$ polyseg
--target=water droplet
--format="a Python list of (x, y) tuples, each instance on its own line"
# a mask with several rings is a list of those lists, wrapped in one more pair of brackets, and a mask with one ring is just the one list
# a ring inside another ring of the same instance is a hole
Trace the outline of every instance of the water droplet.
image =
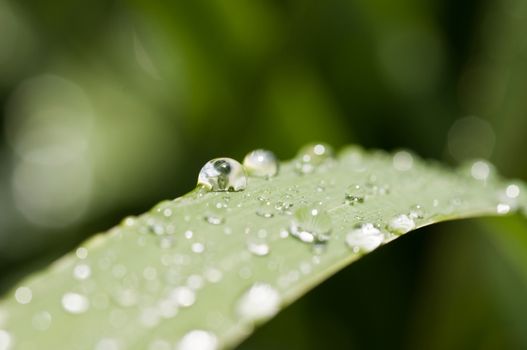
[(212, 333), (207, 331), (201, 330), (193, 330), (185, 334), (177, 346), (177, 350), (216, 350), (218, 347), (218, 340), (216, 336)]
[(491, 166), (487, 162), (480, 160), (475, 162), (474, 162), (471, 167), (470, 172), (471, 175), (474, 179), (482, 181), (486, 181), (488, 178), (491, 172)]
[(243, 164), (247, 172), (250, 176), (263, 177), (271, 177), (276, 175), (278, 171), (279, 164), (277, 158), (271, 151), (260, 149), (248, 153), (244, 159)]
[(52, 319), (52, 318), (49, 312), (44, 311), (38, 313), (33, 316), (32, 320), (32, 324), (33, 328), (40, 331), (44, 331), (48, 329), (50, 326)]
[(195, 293), (191, 288), (185, 287), (177, 287), (172, 290), (170, 295), (171, 299), (175, 301), (178, 305), (184, 308), (193, 305), (196, 299)]
[(347, 234), (346, 238), (346, 242), (351, 249), (356, 253), (362, 252), (366, 253), (371, 251), (381, 245), (384, 239), (384, 236), (379, 229), (378, 229), (371, 223), (366, 223), (357, 227)]
[(391, 219), (387, 226), (388, 230), (392, 233), (398, 235), (406, 233), (412, 230), (416, 227), (414, 220), (405, 214), (401, 214)]
[(309, 243), (324, 242), (328, 240), (332, 227), (331, 219), (328, 213), (324, 210), (320, 208), (305, 206), (296, 210), (289, 229), (290, 234), (304, 242)]
[(345, 194), (345, 203), (350, 205), (361, 204), (359, 203), (364, 203), (366, 197), (366, 193), (367, 191), (361, 186), (357, 184), (355, 184), (348, 186), (348, 187)]
[(205, 220), (209, 223), (215, 225), (219, 225), (224, 223), (225, 222), (225, 218), (224, 217), (214, 213), (210, 213), (205, 216)]
[(420, 205), (415, 205), (410, 208), (409, 218), (413, 219), (414, 220), (419, 220), (424, 218), (425, 212), (422, 206)]
[(319, 166), (329, 159), (333, 158), (333, 151), (331, 147), (327, 144), (319, 143), (305, 146), (301, 149), (296, 158), (295, 165), (295, 169), (298, 173), (303, 174), (307, 174), (312, 172)]
[(394, 154), (393, 159), (393, 166), (396, 170), (401, 171), (406, 171), (410, 170), (413, 166), (413, 158), (412, 154), (406, 151), (399, 151)]
[(85, 280), (89, 278), (91, 274), (91, 269), (89, 265), (85, 264), (79, 264), (74, 267), (73, 271), (73, 275), (75, 279), (80, 280)]
[(253, 321), (257, 321), (269, 318), (276, 314), (278, 311), (280, 303), (280, 296), (277, 290), (268, 284), (262, 283), (256, 283), (245, 292), (237, 304), (237, 313), (243, 318)]
[(6, 350), (10, 349), (12, 342), (12, 338), (10, 334), (10, 333), (5, 330), (0, 329), (0, 350)]
[(87, 249), (83, 247), (79, 247), (76, 251), (76, 255), (80, 260), (85, 259), (88, 255), (88, 251)]
[(32, 290), (28, 287), (23, 286), (18, 288), (17, 288), (15, 292), (15, 298), (18, 303), (23, 304), (27, 304), (31, 302), (32, 298)]
[(269, 254), (270, 252), (270, 248), (268, 244), (263, 241), (254, 239), (249, 239), (247, 242), (247, 249), (253, 254), (257, 256), (265, 256)]
[(198, 254), (202, 253), (205, 249), (205, 245), (199, 242), (196, 242), (192, 244), (191, 249), (193, 252)]
[(514, 184), (509, 184), (511, 185), (508, 185), (505, 191), (506, 196), (511, 199), (515, 199), (519, 197), (520, 193), (520, 188), (518, 185)]
[(496, 208), (496, 212), (501, 215), (504, 215), (509, 213), (511, 209), (510, 205), (508, 204), (503, 203), (499, 203)]
[(62, 298), (62, 305), (65, 310), (70, 313), (75, 314), (79, 314), (83, 313), (87, 311), (89, 307), (89, 302), (87, 298), (83, 295), (76, 293), (65, 293)]
[(190, 288), (194, 290), (197, 290), (202, 288), (204, 284), (203, 277), (202, 277), (199, 275), (193, 274), (195, 275), (190, 275), (187, 279), (187, 284), (189, 287)]
[(291, 215), (292, 213), (290, 209), (293, 207), (293, 204), (287, 201), (279, 201), (275, 203), (275, 208), (280, 214), (285, 215)]
[(245, 171), (240, 163), (233, 159), (229, 158), (216, 158), (206, 163), (201, 170), (198, 177), (198, 186), (202, 186), (207, 190), (216, 192), (221, 191), (241, 191), (246, 188), (247, 182)]
[(222, 280), (223, 275), (221, 271), (215, 268), (210, 268), (205, 271), (205, 277), (207, 280), (208, 281), (212, 283), (217, 283)]
[(268, 201), (262, 201), (262, 202), (258, 208), (257, 207), (256, 214), (259, 216), (265, 218), (272, 218), (274, 215), (274, 209), (270, 202)]

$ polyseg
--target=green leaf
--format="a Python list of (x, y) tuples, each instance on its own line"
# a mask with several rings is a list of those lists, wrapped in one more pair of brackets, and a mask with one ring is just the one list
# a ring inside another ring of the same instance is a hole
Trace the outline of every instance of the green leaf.
[[(246, 190), (238, 192), (208, 192), (198, 189), (172, 201), (164, 201), (143, 216), (126, 219), (116, 227), (87, 241), (74, 252), (60, 259), (46, 270), (29, 277), (12, 290), (0, 304), (0, 349), (4, 350), (16, 345), (16, 349), (171, 349), (176, 344), (185, 349), (180, 339), (190, 341), (191, 349), (199, 349), (198, 341), (219, 347), (233, 347), (249, 335), (257, 324), (270, 317), (340, 269), (377, 247), (412, 229), (449, 219), (505, 214), (525, 206), (524, 184), (504, 182), (494, 172), (491, 165), (481, 161), (455, 171), (431, 162), (425, 162), (403, 150), (392, 155), (378, 151), (367, 152), (353, 146), (344, 149), (337, 158), (303, 160), (315, 167), (299, 167), (302, 154), (295, 160), (283, 163), (278, 175), (269, 179), (250, 176)], [(292, 236), (292, 231), (310, 241), (314, 237), (314, 242), (305, 242)]]

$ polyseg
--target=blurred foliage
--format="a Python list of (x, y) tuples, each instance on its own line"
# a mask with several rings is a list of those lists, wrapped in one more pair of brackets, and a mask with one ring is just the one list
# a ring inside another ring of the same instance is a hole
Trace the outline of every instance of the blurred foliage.
[[(94, 232), (108, 228), (125, 215), (143, 212), (161, 199), (179, 196), (192, 188), (201, 164), (221, 154), (239, 158), (253, 147), (271, 148), (280, 158), (290, 158), (301, 144), (316, 140), (328, 141), (336, 147), (349, 142), (386, 149), (407, 147), (424, 156), (456, 163), (472, 157), (490, 158), (506, 176), (527, 179), (527, 167), (520, 152), (526, 148), (527, 112), (524, 95), (527, 78), (527, 3), (520, 0), (374, 1), (215, 1), (167, 2), (137, 0), (119, 1), (0, 1), (0, 286), (4, 290), (18, 278), (64, 253)], [(324, 330), (321, 339), (362, 347), (375, 341), (376, 347), (426, 346), (464, 348), (527, 347), (527, 340), (513, 328), (527, 322), (527, 308), (521, 297), (527, 291), (526, 262), (520, 258), (527, 250), (514, 242), (526, 233), (524, 219), (493, 223), (481, 222), (445, 225), (411, 236), (351, 267), (261, 331), (282, 340), (280, 320), (287, 320), (288, 337), (309, 348), (319, 326)], [(352, 310), (331, 307), (322, 300), (345, 297), (348, 288), (376, 309), (358, 310), (362, 317), (348, 317)], [(433, 316), (425, 331), (414, 325)], [(392, 272), (374, 267), (379, 264), (395, 265)], [(482, 237), (476, 246), (471, 235)], [(310, 306), (319, 303), (327, 308)]]

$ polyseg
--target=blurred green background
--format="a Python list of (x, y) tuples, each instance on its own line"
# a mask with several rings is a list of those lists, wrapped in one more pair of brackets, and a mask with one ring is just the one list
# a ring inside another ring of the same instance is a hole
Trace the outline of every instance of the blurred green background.
[[(382, 149), (409, 148), (426, 157), (456, 165), (472, 158), (490, 159), (505, 176), (526, 180), (527, 116), (527, 2), (520, 0), (417, 0), (239, 1), (53, 0), (0, 1), (0, 291), (69, 250), (95, 232), (106, 230), (126, 215), (139, 214), (163, 199), (178, 197), (193, 188), (199, 168), (212, 157), (227, 156), (241, 159), (248, 150), (263, 147), (273, 150), (281, 159), (291, 158), (299, 147), (310, 141), (327, 141), (337, 148), (349, 142)], [(241, 349), (399, 348), (420, 349), (527, 349), (527, 220), (514, 217), (443, 224), (417, 231), (377, 251), (342, 272), (292, 306), (242, 344)]]

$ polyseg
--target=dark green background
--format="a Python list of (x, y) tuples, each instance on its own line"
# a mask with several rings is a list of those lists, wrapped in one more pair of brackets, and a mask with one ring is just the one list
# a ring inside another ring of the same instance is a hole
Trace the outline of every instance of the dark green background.
[[(50, 262), (95, 232), (106, 230), (126, 215), (139, 214), (163, 199), (177, 197), (193, 188), (199, 168), (210, 158), (226, 155), (240, 160), (249, 149), (270, 148), (283, 160), (293, 157), (297, 149), (307, 142), (325, 141), (337, 148), (350, 142), (381, 149), (409, 148), (422, 156), (456, 165), (471, 158), (489, 158), (505, 176), (527, 180), (527, 137), (527, 3), (520, 0), (431, 0), (225, 1), (67, 0), (51, 1), (0, 1), (0, 290), (7, 291), (18, 279)], [(414, 232), (355, 263), (279, 315), (242, 345), (242, 349), (399, 348), (422, 349), (527, 349), (527, 224), (522, 217), (441, 224)], [(454, 122), (465, 120), (464, 129)]]

